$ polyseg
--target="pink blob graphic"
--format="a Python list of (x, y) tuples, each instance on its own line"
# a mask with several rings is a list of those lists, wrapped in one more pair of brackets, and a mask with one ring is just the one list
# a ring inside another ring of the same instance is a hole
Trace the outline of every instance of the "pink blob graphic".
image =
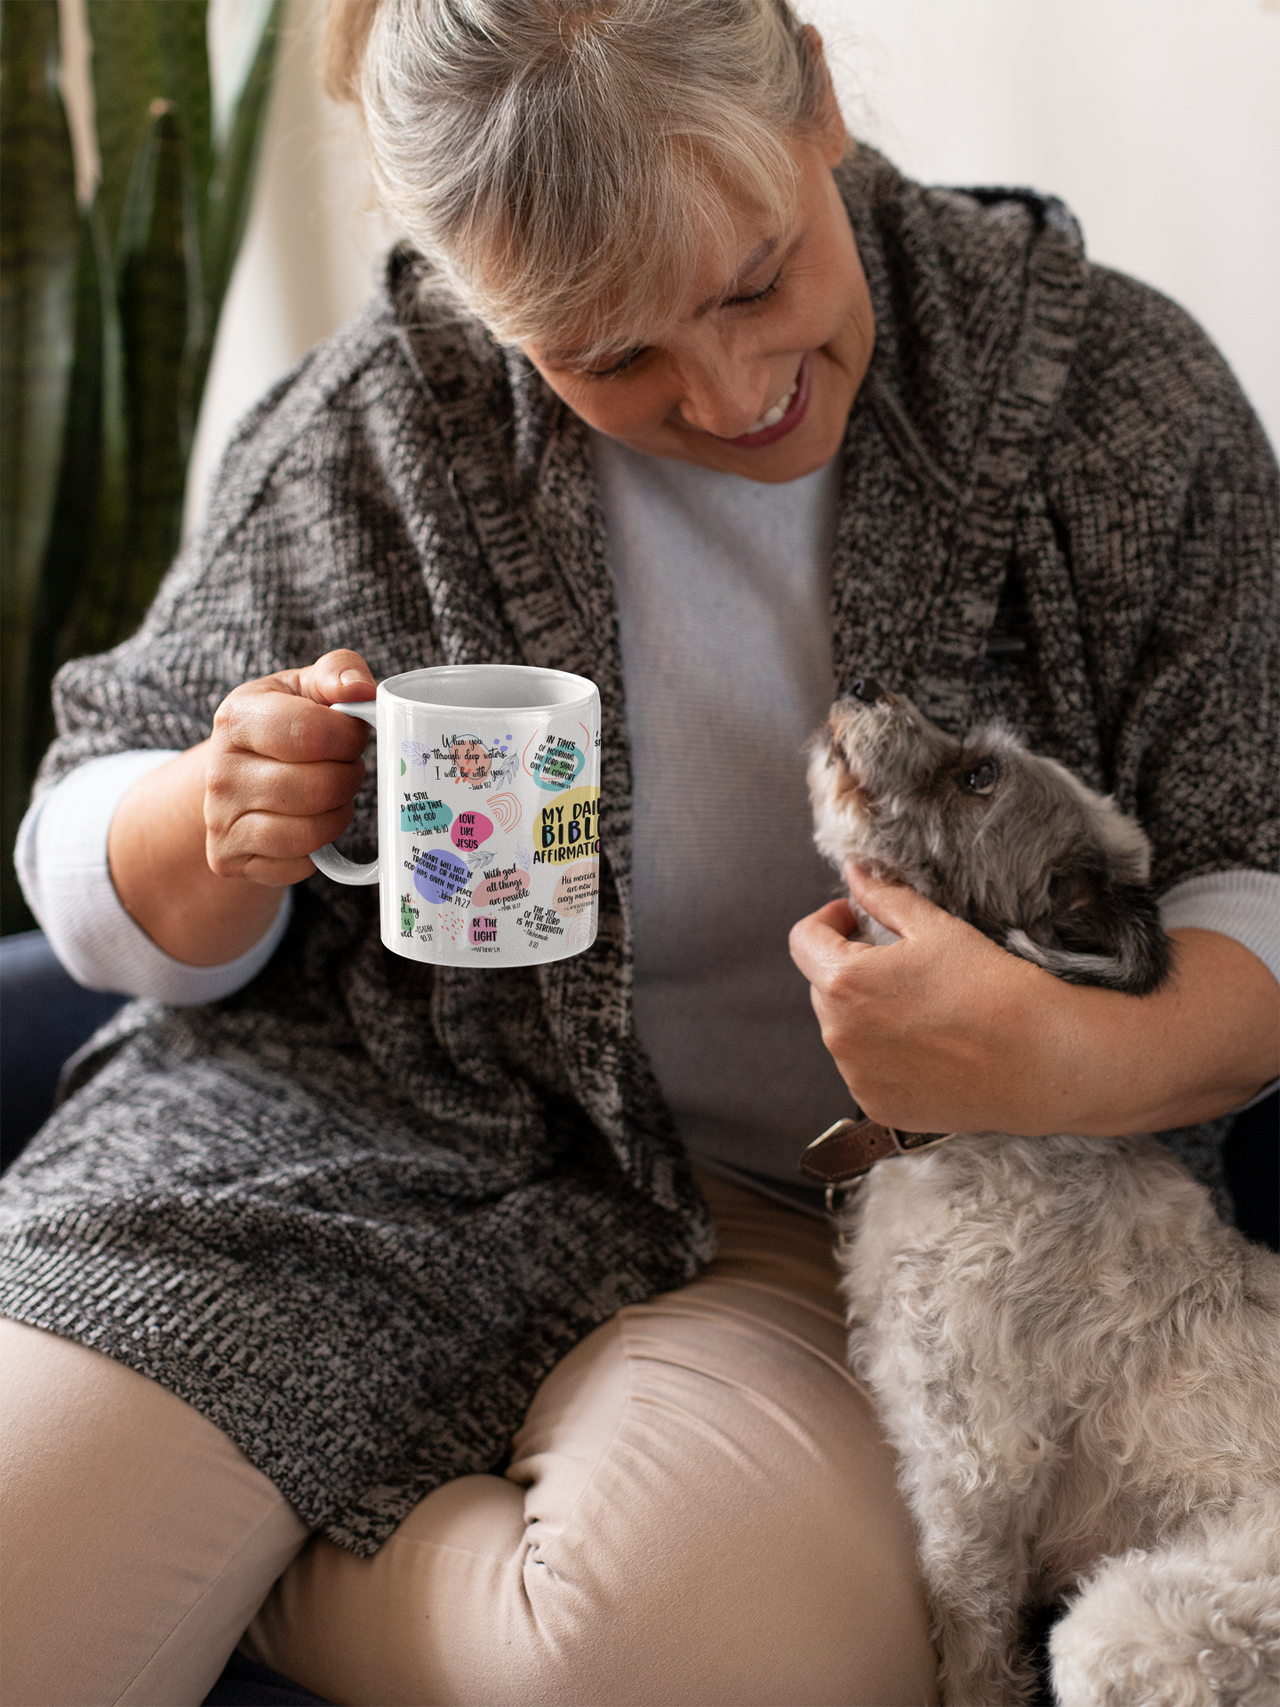
[(494, 910), (503, 910), (520, 901), (528, 891), (530, 879), (528, 873), (515, 869), (505, 869), (476, 885), (472, 893), (472, 902), (475, 909)]
[(479, 812), (463, 811), (456, 816), (449, 833), (450, 838), (459, 849), (465, 852), (473, 852), (493, 833), (494, 825), (490, 818)]
[(468, 937), (472, 946), (489, 945), (496, 943), (498, 931), (498, 921), (495, 916), (480, 914), (472, 918), (469, 925)]

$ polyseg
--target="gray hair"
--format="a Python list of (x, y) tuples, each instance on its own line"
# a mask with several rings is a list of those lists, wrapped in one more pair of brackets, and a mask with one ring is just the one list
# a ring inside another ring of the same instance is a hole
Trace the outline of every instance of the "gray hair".
[(569, 333), (585, 359), (653, 335), (689, 292), (708, 239), (731, 256), (735, 214), (746, 208), (781, 233), (793, 214), (796, 173), (789, 142), (821, 127), (833, 107), (831, 88), (816, 34), (802, 26), (787, 0), (376, 0), (340, 0), (331, 16), (328, 64), (330, 89), (357, 99), (363, 111), (380, 196), (433, 266), (435, 278), (504, 341), (544, 343)]

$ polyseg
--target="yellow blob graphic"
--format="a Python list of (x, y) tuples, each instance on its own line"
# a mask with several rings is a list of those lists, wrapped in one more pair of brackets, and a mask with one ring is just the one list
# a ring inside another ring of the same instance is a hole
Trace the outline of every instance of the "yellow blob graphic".
[(581, 786), (563, 792), (533, 811), (534, 863), (558, 864), (599, 855), (599, 787)]

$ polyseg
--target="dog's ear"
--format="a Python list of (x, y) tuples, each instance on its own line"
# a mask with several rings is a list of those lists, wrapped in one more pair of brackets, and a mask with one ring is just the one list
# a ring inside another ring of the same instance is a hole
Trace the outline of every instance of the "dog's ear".
[(1068, 982), (1110, 988), (1132, 994), (1144, 994), (1158, 987), (1168, 976), (1172, 962), (1172, 944), (1161, 923), (1157, 902), (1148, 887), (1088, 883), (1078, 879), (1056, 883), (1050, 892), (1055, 909), (1047, 922), (1049, 943), (1036, 942), (1021, 928), (1007, 931), (1004, 946)]

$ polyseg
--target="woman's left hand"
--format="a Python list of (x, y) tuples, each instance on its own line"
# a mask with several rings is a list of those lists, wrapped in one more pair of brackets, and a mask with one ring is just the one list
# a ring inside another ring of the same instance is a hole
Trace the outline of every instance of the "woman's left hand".
[(791, 955), (807, 979), (826, 1045), (859, 1106), (875, 1121), (912, 1131), (994, 1130), (1032, 1135), (1063, 1131), (1102, 1136), (1187, 1125), (1235, 1109), (1276, 1073), (1277, 983), (1263, 963), (1234, 940), (1206, 930), (1176, 931), (1175, 973), (1159, 990), (1142, 997), (1069, 984), (1017, 957), (906, 887), (876, 880), (853, 865), (845, 872), (854, 898), (871, 916), (903, 939), (884, 948), (856, 941), (857, 917), (845, 901), (833, 902), (796, 924), (791, 934)]

